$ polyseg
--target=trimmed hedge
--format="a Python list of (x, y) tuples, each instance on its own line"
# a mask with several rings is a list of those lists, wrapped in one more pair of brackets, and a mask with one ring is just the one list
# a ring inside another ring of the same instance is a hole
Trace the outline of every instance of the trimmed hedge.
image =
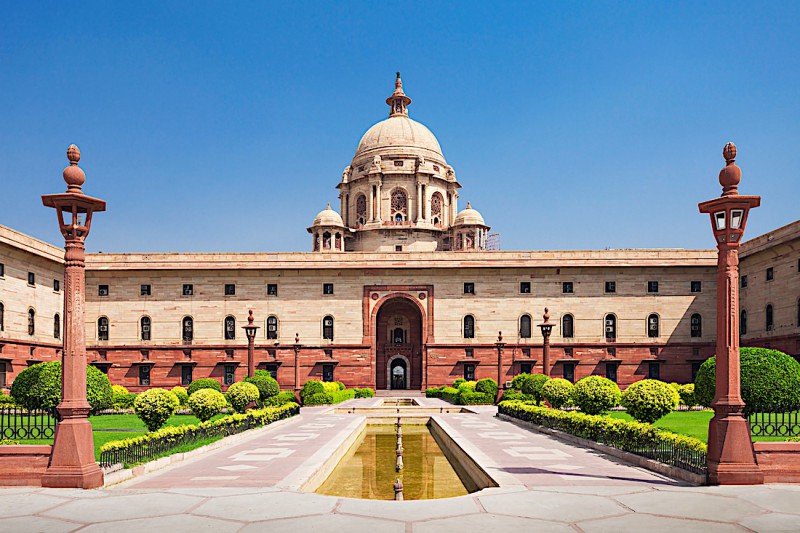
[(260, 402), (263, 402), (269, 398), (280, 393), (280, 388), (278, 382), (273, 378), (269, 372), (262, 370), (256, 370), (253, 377), (247, 377), (242, 381), (252, 384), (257, 387), (259, 394), (259, 398)]
[(202, 378), (192, 381), (188, 387), (187, 392), (188, 396), (190, 397), (196, 392), (203, 389), (211, 389), (221, 393), (221, 387), (220, 383), (216, 379), (210, 378)]
[(573, 399), (576, 405), (585, 413), (591, 415), (598, 415), (607, 411), (619, 404), (621, 397), (621, 393), (619, 388), (616, 383), (604, 377), (594, 375), (583, 378), (576, 383), (573, 390)]
[(189, 396), (188, 404), (194, 415), (198, 417), (201, 421), (207, 421), (218, 413), (227, 406), (227, 402), (225, 396), (220, 392), (212, 388), (201, 388)]
[(360, 388), (362, 389), (355, 388), (355, 398), (371, 398), (375, 396), (375, 391), (370, 388)]
[(493, 405), (495, 400), (495, 395), (481, 392), (464, 392), (459, 394), (458, 403), (461, 405)]
[(283, 391), (275, 395), (270, 397), (263, 401), (263, 406), (281, 406), (290, 403), (297, 402), (296, 396), (293, 391)]
[(304, 385), (300, 393), (301, 398), (303, 405), (310, 406), (317, 405), (334, 404), (342, 402), (356, 397), (356, 389), (342, 389), (343, 384), (340, 382), (324, 382), (317, 380), (309, 380)]
[(499, 388), (498, 383), (494, 379), (490, 378), (485, 378), (478, 381), (475, 388), (475, 392), (484, 393), (490, 395), (493, 399), (496, 398)]
[(259, 389), (255, 384), (243, 381), (232, 384), (227, 391), (227, 397), (231, 404), (238, 413), (245, 413), (249, 405), (258, 401), (260, 397), (260, 393)]
[(545, 382), (542, 388), (542, 395), (553, 408), (558, 409), (568, 404), (572, 398), (574, 390), (574, 385), (568, 380), (561, 378), (555, 378)]
[(518, 401), (531, 402), (535, 403), (536, 401), (533, 396), (523, 394), (521, 391), (512, 388), (504, 391), (501, 401)]
[(439, 397), (454, 404), (458, 403), (459, 390), (453, 387), (446, 387), (446, 386), (441, 389)]
[(680, 401), (680, 397), (677, 391), (667, 383), (652, 379), (644, 379), (631, 384), (621, 396), (621, 403), (632, 417), (639, 422), (652, 423), (673, 411)]
[(134, 411), (137, 416), (146, 426), (150, 432), (160, 429), (174, 412), (176, 410), (178, 401), (176, 395), (162, 388), (151, 388), (137, 396), (134, 405)]
[[(746, 405), (744, 412), (746, 416), (753, 413), (755, 409), (762, 408), (767, 409), (785, 406), (800, 406), (800, 363), (791, 356), (777, 350), (745, 347), (740, 349), (741, 385), (741, 395)], [(715, 391), (715, 355), (701, 365), (695, 380), (695, 393), (697, 401), (700, 405), (709, 407), (713, 399)]]
[(427, 398), (441, 398), (441, 394), (444, 387), (436, 387), (434, 388), (427, 388), (425, 392)]
[[(16, 377), (11, 387), (11, 395), (17, 404), (28, 409), (42, 409), (51, 410), (57, 406), (61, 399), (61, 361), (53, 361), (51, 362), (39, 363), (25, 369)], [(87, 399), (94, 413), (108, 408), (112, 405), (113, 397), (112, 387), (108, 378), (103, 372), (91, 365), (87, 365)]]

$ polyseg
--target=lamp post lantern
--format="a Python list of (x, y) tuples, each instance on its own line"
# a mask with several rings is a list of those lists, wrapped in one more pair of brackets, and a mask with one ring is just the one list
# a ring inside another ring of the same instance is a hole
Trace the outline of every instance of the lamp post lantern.
[(719, 173), (719, 181), (723, 188), (722, 197), (699, 204), (700, 213), (709, 213), (718, 251), (716, 344), (716, 384), (715, 395), (712, 405), (715, 413), (709, 424), (708, 445), (708, 480), (710, 484), (763, 484), (763, 476), (756, 462), (748, 421), (744, 416), (744, 403), (741, 396), (738, 311), (739, 247), (745, 227), (749, 210), (760, 205), (760, 196), (743, 196), (738, 194), (738, 187), (741, 177), (741, 170), (735, 163), (737, 150), (734, 144), (729, 142), (722, 150), (727, 165)]
[(550, 337), (554, 324), (549, 322), (549, 313), (548, 308), (544, 308), (543, 322), (537, 326), (541, 329), (541, 333), (543, 337), (543, 362), (544, 374), (549, 377), (551, 372), (550, 367), (550, 356), (549, 352), (550, 344)]
[(42, 485), (46, 487), (94, 489), (103, 485), (103, 475), (95, 459), (92, 427), (87, 418), (90, 410), (86, 392), (87, 383), (85, 326), (84, 321), (85, 295), (85, 240), (90, 230), (93, 213), (105, 211), (106, 205), (105, 201), (87, 196), (81, 191), (86, 175), (78, 165), (81, 153), (75, 144), (68, 146), (67, 156), (71, 164), (63, 170), (63, 177), (69, 188), (65, 193), (42, 196), (43, 205), (56, 209), (60, 230), (65, 240), (64, 307), (64, 335), (62, 357), (61, 400), (57, 408), (60, 419), (56, 427), (49, 465), (42, 479)]
[(254, 325), (253, 309), (249, 310), (248, 324), (242, 327), (245, 331), (248, 342), (248, 364), (247, 377), (253, 377), (255, 369), (254, 354), (254, 342), (259, 326)]

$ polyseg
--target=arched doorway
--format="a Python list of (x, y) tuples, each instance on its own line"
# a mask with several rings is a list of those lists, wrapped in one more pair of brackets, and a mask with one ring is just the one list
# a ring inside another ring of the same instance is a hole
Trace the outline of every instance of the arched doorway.
[(421, 311), (415, 303), (404, 297), (394, 297), (384, 302), (379, 309), (375, 319), (376, 343), (376, 384), (378, 389), (411, 389), (420, 390), (422, 383), (422, 330), (423, 324)]

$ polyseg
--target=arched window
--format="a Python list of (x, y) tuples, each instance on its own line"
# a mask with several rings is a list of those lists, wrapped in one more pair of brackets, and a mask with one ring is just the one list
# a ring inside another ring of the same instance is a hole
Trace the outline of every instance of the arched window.
[(463, 320), (463, 337), (466, 339), (470, 339), (475, 338), (475, 318), (471, 315), (466, 315)]
[(526, 339), (531, 337), (531, 319), (530, 315), (525, 314), (520, 317), (520, 325), (519, 334), (520, 338), (526, 338)]
[(690, 333), (691, 337), (696, 338), (702, 337), (702, 318), (700, 314), (695, 313), (691, 315), (690, 322)]
[(408, 205), (406, 192), (402, 189), (398, 188), (392, 191), (391, 196), (391, 210), (392, 218), (397, 222), (402, 222), (407, 218), (408, 210)]
[(322, 246), (323, 250), (329, 250), (331, 247), (331, 233), (329, 232), (324, 232), (322, 236)]
[(393, 329), (392, 337), (394, 344), (404, 344), (405, 340), (405, 333), (402, 327), (398, 327)]
[(605, 337), (607, 341), (614, 341), (617, 337), (616, 316), (612, 314), (607, 314), (604, 319)]
[(55, 339), (60, 339), (61, 325), (60, 320), (60, 316), (57, 312), (54, 316), (54, 324), (53, 335)]
[(356, 199), (356, 208), (357, 224), (362, 225), (366, 224), (367, 220), (367, 200), (365, 194), (360, 194)]
[(772, 331), (774, 328), (773, 311), (773, 307), (770, 303), (766, 307), (766, 331)]
[(235, 318), (232, 316), (227, 316), (224, 321), (224, 340), (235, 340)]
[(648, 337), (653, 338), (659, 337), (659, 316), (656, 314), (649, 314), (647, 321), (647, 333)]
[(440, 192), (436, 192), (432, 195), (431, 202), (431, 215), (434, 225), (440, 225), (443, 220), (443, 209), (444, 201), (442, 196)]
[(151, 321), (150, 317), (144, 316), (140, 320), (140, 332), (141, 340), (147, 341), (151, 340)]
[(323, 339), (330, 340), (334, 340), (334, 318), (329, 315), (323, 318)]
[(743, 309), (740, 313), (740, 323), (739, 325), (740, 335), (744, 335), (747, 334), (747, 311)]
[(109, 322), (107, 317), (100, 317), (98, 320), (98, 341), (107, 341), (109, 338)]
[(193, 320), (190, 316), (185, 316), (182, 321), (182, 338), (184, 342), (191, 342), (193, 339)]
[(276, 316), (269, 316), (267, 319), (267, 339), (276, 340), (278, 339), (278, 320)]
[(565, 314), (562, 319), (562, 338), (574, 338), (574, 317), (570, 314)]
[(33, 309), (29, 309), (28, 314), (28, 334), (31, 336), (35, 334), (35, 312)]

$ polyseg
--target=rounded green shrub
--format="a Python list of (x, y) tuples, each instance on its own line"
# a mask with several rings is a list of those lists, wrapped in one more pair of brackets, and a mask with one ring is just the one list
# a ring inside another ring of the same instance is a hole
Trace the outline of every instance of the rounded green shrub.
[(175, 395), (169, 391), (159, 388), (152, 388), (138, 395), (134, 403), (134, 410), (138, 418), (145, 424), (149, 431), (155, 431), (161, 428), (175, 411), (177, 399)]
[(339, 390), (345, 390), (346, 388), (345, 384), (344, 383), (340, 381), (337, 381), (335, 382), (338, 387)]
[(531, 379), (531, 374), (527, 373), (520, 373), (513, 377), (511, 383), (511, 387), (521, 392), (526, 383), (528, 383)]
[(545, 382), (542, 388), (542, 394), (544, 398), (553, 408), (558, 409), (568, 404), (573, 395), (574, 385), (568, 380), (561, 378), (555, 378)]
[[(61, 361), (54, 361), (36, 364), (23, 370), (15, 379), (11, 388), (11, 394), (17, 404), (28, 409), (51, 409), (57, 406), (61, 398)], [(108, 378), (105, 374), (93, 366), (87, 364), (87, 398), (93, 413), (109, 408), (113, 401), (113, 394), (112, 387)]]
[(254, 376), (245, 378), (243, 381), (252, 384), (257, 387), (259, 394), (259, 398), (262, 402), (268, 398), (276, 395), (281, 392), (278, 382), (269, 374), (271, 373), (261, 370), (254, 372)]
[(296, 403), (297, 401), (294, 391), (283, 391), (278, 394), (270, 397), (266, 399), (263, 403), (264, 406), (281, 406), (287, 403), (293, 402)]
[(323, 382), (318, 380), (310, 380), (305, 382), (301, 391), (301, 397), (307, 395), (320, 394), (325, 392), (325, 388)]
[(580, 408), (583, 413), (596, 415), (603, 413), (620, 404), (621, 393), (619, 388), (616, 383), (604, 377), (598, 376), (588, 376), (580, 380), (575, 384), (573, 392), (573, 399), (576, 405)]
[(192, 381), (188, 387), (187, 392), (188, 396), (190, 397), (196, 392), (203, 389), (211, 389), (221, 393), (221, 387), (220, 383), (216, 379), (210, 378), (201, 378), (196, 380)]
[(626, 408), (628, 413), (637, 421), (651, 424), (671, 412), (678, 405), (680, 397), (676, 389), (664, 382), (652, 379), (644, 379), (630, 385), (621, 395), (621, 404)]
[(306, 406), (311, 406), (333, 404), (333, 397), (330, 393), (324, 392), (322, 393), (318, 393), (307, 395), (303, 397), (303, 404)]
[(466, 382), (467, 380), (463, 378), (457, 378), (453, 383), (452, 388), (458, 389), (460, 385)]
[(9, 395), (4, 394), (6, 393), (0, 393), (0, 406), (11, 406), (15, 404), (14, 399)]
[(218, 413), (227, 406), (227, 402), (225, 396), (220, 392), (212, 388), (204, 388), (198, 390), (189, 396), (188, 404), (194, 415), (198, 417), (201, 421), (207, 421)]
[(460, 393), (471, 392), (475, 392), (475, 388), (477, 384), (475, 381), (463, 381), (457, 388)]
[[(777, 350), (745, 347), (740, 349), (741, 387), (741, 394), (745, 404), (745, 416), (760, 408), (771, 409), (800, 404), (800, 364), (791, 356)], [(713, 356), (703, 363), (698, 371), (695, 381), (695, 393), (697, 404), (709, 407), (715, 395), (715, 357)]]
[(499, 388), (498, 383), (494, 379), (490, 378), (485, 378), (477, 381), (475, 388), (475, 392), (484, 393), (489, 395), (493, 398), (496, 398)]
[(529, 379), (526, 379), (521, 389), (524, 394), (532, 396), (535, 400), (537, 404), (540, 404), (544, 398), (543, 393), (543, 387), (550, 379), (549, 377), (543, 374), (532, 374)]
[(259, 400), (260, 396), (260, 392), (258, 387), (255, 384), (246, 382), (238, 382), (231, 385), (227, 392), (228, 399), (235, 410), (240, 413), (244, 413), (249, 405)]
[(175, 386), (170, 390), (178, 399), (179, 403), (179, 407), (186, 407), (188, 400), (188, 394), (187, 389), (181, 386)]
[(126, 395), (129, 393), (128, 389), (121, 385), (112, 385), (112, 393), (115, 395)]
[(375, 392), (373, 389), (369, 388), (359, 388), (361, 389), (356, 389), (356, 393), (355, 397), (358, 398), (371, 398), (375, 396)]
[(534, 402), (535, 400), (530, 396), (524, 394), (520, 391), (512, 388), (504, 391), (502, 396), (501, 401), (526, 401)]
[(695, 387), (693, 383), (688, 384), (680, 385), (677, 390), (679, 395), (681, 404), (690, 407), (697, 405), (697, 401), (695, 393)]

